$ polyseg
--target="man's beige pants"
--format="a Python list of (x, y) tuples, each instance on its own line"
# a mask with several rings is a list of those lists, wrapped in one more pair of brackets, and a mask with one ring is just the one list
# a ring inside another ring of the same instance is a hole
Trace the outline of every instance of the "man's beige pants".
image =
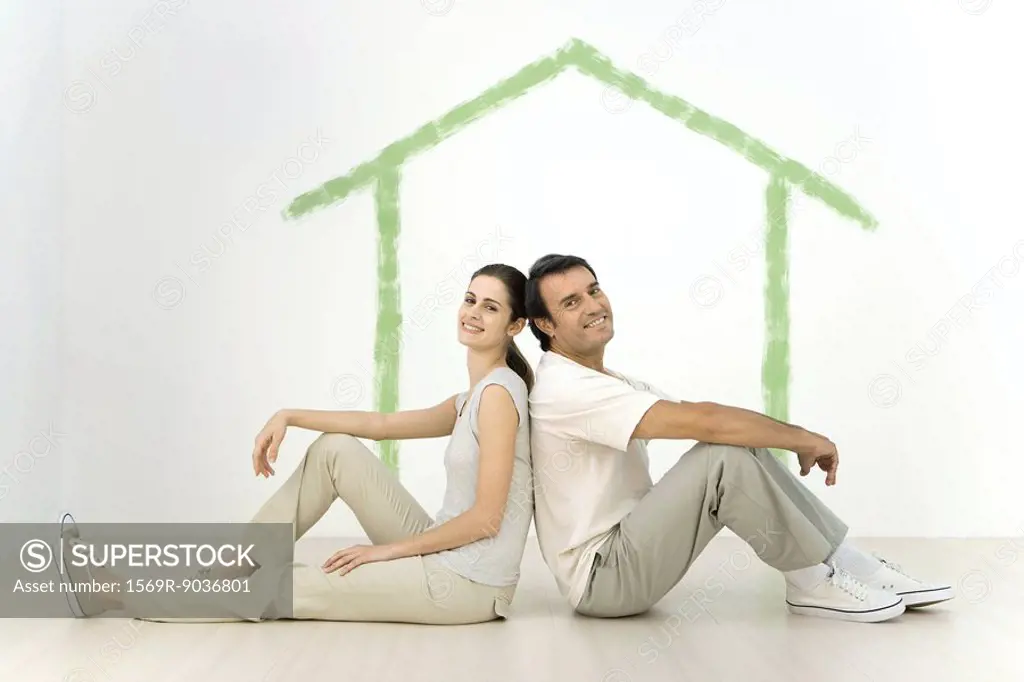
[[(292, 597), (291, 618), (339, 621), (373, 621), (430, 624), (466, 624), (483, 622), (505, 617), (516, 587), (493, 587), (470, 581), (441, 565), (433, 554), (364, 564), (344, 575), (324, 573), (320, 567), (297, 564), (287, 567), (260, 566), (253, 579), (268, 571), (292, 570)], [(389, 543), (426, 531), (433, 520), (401, 484), (394, 473), (355, 437), (339, 434), (323, 434), (312, 444), (296, 470), (251, 520), (255, 523), (292, 523), (295, 541), (302, 537), (327, 511), (331, 504), (339, 498), (351, 508), (373, 545)], [(167, 617), (148, 620), (183, 622), (212, 622), (256, 619)], [(174, 610), (187, 610), (187, 604), (177, 603)]]
[(576, 611), (585, 616), (614, 617), (633, 615), (647, 611), (681, 581), (686, 571), (714, 536), (726, 526), (747, 542), (761, 560), (782, 572), (809, 567), (825, 561), (845, 537), (848, 528), (804, 486), (768, 449), (699, 443), (681, 457), (613, 531), (598, 550), (588, 587)]

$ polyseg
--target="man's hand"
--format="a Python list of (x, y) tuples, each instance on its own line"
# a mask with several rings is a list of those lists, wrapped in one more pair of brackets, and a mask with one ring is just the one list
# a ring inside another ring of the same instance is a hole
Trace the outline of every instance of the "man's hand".
[(322, 566), (325, 573), (337, 571), (339, 575), (344, 575), (362, 564), (391, 560), (399, 557), (395, 545), (356, 545), (340, 550), (330, 557)]
[(836, 484), (836, 474), (839, 463), (839, 456), (835, 444), (827, 438), (814, 432), (808, 432), (811, 437), (806, 445), (802, 445), (794, 450), (798, 456), (800, 467), (800, 476), (807, 476), (815, 464), (826, 473), (826, 485), (831, 486)]

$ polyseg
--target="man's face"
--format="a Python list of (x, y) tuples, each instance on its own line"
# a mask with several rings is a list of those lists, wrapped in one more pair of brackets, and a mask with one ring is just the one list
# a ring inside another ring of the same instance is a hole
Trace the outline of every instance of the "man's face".
[(541, 280), (539, 290), (551, 316), (551, 320), (537, 320), (537, 324), (552, 340), (552, 347), (581, 355), (588, 355), (603, 348), (614, 336), (612, 312), (609, 301), (593, 275), (584, 267), (580, 266), (558, 274), (547, 275)]

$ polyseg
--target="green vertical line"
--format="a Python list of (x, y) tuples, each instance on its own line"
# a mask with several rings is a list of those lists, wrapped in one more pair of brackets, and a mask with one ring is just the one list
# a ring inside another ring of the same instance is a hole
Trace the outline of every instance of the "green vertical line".
[[(772, 174), (766, 190), (766, 210), (767, 214), (765, 247), (766, 275), (764, 300), (765, 312), (765, 341), (762, 368), (762, 389), (765, 414), (781, 421), (788, 421), (790, 368), (788, 254), (788, 212), (790, 189), (782, 175)], [(774, 451), (775, 455), (784, 460), (789, 458), (785, 451)]]
[[(400, 333), (402, 320), (398, 254), (398, 243), (400, 232), (399, 192), (400, 172), (396, 167), (384, 167), (378, 172), (375, 190), (375, 199), (378, 227), (377, 293), (378, 303), (376, 334), (374, 351), (375, 373), (375, 410), (387, 413), (397, 411), (399, 400)], [(397, 473), (399, 465), (399, 443), (395, 441), (381, 441), (379, 445), (379, 457)]]

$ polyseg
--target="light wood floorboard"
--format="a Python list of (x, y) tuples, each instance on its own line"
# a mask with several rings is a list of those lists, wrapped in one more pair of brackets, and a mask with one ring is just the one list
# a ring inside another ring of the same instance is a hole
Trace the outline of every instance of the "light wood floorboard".
[[(1024, 538), (969, 540), (903, 539), (857, 539), (863, 549), (880, 551), (912, 572), (953, 583), (958, 596), (950, 602), (913, 612), (883, 624), (857, 624), (790, 615), (785, 611), (783, 578), (757, 560), (750, 548), (737, 538), (718, 537), (675, 590), (643, 617), (599, 621), (573, 615), (558, 593), (531, 538), (511, 619), (479, 625), (448, 627), (387, 624), (296, 622), (209, 624), (164, 624), (118, 619), (0, 619), (0, 680), (15, 682), (282, 682), (296, 680), (339, 680), (473, 682), (481, 681), (654, 682), (669, 680), (780, 682), (827, 680), (831, 682), (879, 682), (916, 679), (964, 681), (1024, 680)], [(296, 554), (312, 563), (350, 541), (316, 539), (301, 541)]]

